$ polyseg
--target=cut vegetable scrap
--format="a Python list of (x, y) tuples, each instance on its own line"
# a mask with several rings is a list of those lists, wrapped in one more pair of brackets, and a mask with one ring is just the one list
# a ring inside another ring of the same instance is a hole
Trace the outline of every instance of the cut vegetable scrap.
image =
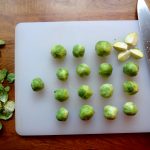
[(0, 119), (5, 120), (6, 120), (10, 119), (13, 115), (13, 113), (0, 113)]
[(128, 51), (130, 51), (132, 56), (137, 59), (140, 59), (144, 57), (143, 52), (141, 50), (137, 49), (131, 49)]
[(3, 126), (1, 122), (0, 121), (0, 129), (1, 131)]
[(6, 44), (4, 40), (0, 39), (0, 47), (6, 46), (4, 45)]
[(124, 62), (122, 61), (126, 61), (130, 56), (130, 51), (124, 51), (126, 52), (122, 52), (118, 54), (118, 60)]
[(13, 73), (9, 73), (7, 76), (7, 80), (9, 83), (13, 83), (15, 80), (15, 74)]
[(2, 83), (6, 77), (8, 73), (7, 69), (3, 69), (1, 70), (0, 71), (0, 82)]
[(126, 43), (122, 42), (115, 42), (113, 45), (114, 49), (120, 52), (125, 51), (128, 49), (128, 45)]
[(10, 86), (7, 86), (3, 89), (7, 92), (11, 91), (10, 90)]
[(0, 112), (1, 112), (3, 108), (2, 103), (0, 100)]
[(136, 32), (131, 32), (133, 33), (129, 33), (125, 38), (125, 43), (126, 43), (131, 46), (136, 46), (138, 41), (138, 36)]
[(9, 102), (8, 100), (4, 106), (4, 112), (6, 113), (10, 113), (14, 112), (15, 108), (15, 102), (11, 100), (9, 100)]
[(4, 103), (6, 103), (8, 99), (8, 94), (5, 90), (4, 92), (0, 92), (0, 101)]

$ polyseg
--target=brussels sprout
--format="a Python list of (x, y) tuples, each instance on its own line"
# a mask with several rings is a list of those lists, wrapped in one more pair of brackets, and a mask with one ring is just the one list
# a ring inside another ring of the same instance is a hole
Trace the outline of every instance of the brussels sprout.
[(129, 63), (124, 64), (123, 68), (123, 72), (129, 76), (131, 76), (132, 77), (137, 75), (139, 70), (139, 68), (138, 64), (136, 64), (132, 62), (127, 62)]
[(108, 98), (112, 96), (114, 90), (112, 84), (106, 83), (107, 84), (103, 84), (100, 88), (100, 95), (105, 98)]
[(101, 57), (110, 55), (110, 54), (112, 50), (112, 46), (109, 42), (105, 41), (98, 41), (96, 44), (95, 49), (98, 56), (102, 56)]
[(8, 73), (7, 69), (3, 69), (1, 70), (0, 71), (0, 82), (2, 83), (6, 77)]
[(55, 99), (61, 102), (65, 101), (69, 98), (69, 94), (68, 90), (64, 88), (59, 88), (61, 89), (58, 89), (54, 91)]
[(125, 92), (126, 92), (130, 95), (132, 95), (138, 92), (139, 88), (138, 89), (138, 84), (136, 82), (132, 81), (125, 81), (123, 84), (123, 88)]
[(4, 106), (4, 112), (7, 113), (12, 113), (15, 109), (15, 102), (11, 100), (9, 100), (9, 102), (8, 100)]
[(123, 112), (127, 115), (132, 115), (130, 116), (135, 115), (138, 111), (138, 109), (136, 105), (132, 102), (126, 102), (123, 106)]
[(93, 116), (95, 112), (93, 107), (89, 105), (83, 105), (80, 109), (80, 114), (79, 115), (81, 120), (88, 120), (93, 117)]
[(136, 46), (137, 45), (138, 37), (137, 33), (135, 32), (131, 33), (129, 33), (125, 38), (125, 43), (126, 43), (131, 46)]
[(117, 116), (118, 111), (117, 107), (109, 105), (107, 105), (104, 107), (103, 114), (104, 112), (104, 117), (107, 119), (112, 120), (116, 118)]
[(4, 45), (6, 44), (4, 40), (0, 39), (0, 47), (6, 46)]
[(113, 69), (111, 64), (106, 63), (102, 63), (101, 65), (100, 63), (99, 70), (99, 75), (103, 76), (104, 77), (109, 77), (112, 73)]
[(65, 48), (61, 45), (57, 45), (53, 46), (51, 50), (51, 54), (54, 58), (58, 58), (59, 59), (64, 58), (67, 54), (67, 52)]
[(79, 44), (78, 44), (73, 47), (73, 51), (72, 52), (74, 57), (83, 57), (85, 52), (85, 49), (83, 45)]
[(58, 121), (66, 121), (68, 118), (69, 112), (66, 108), (62, 107), (57, 111), (56, 118)]
[(7, 80), (9, 83), (13, 83), (15, 80), (15, 74), (13, 73), (9, 73), (7, 76)]
[(91, 72), (90, 67), (86, 64), (79, 64), (76, 69), (77, 74), (81, 77), (88, 76)]
[(122, 42), (115, 42), (113, 45), (114, 49), (118, 51), (118, 52), (122, 52), (127, 50), (128, 49), (128, 45), (126, 43)]
[(93, 94), (93, 92), (91, 88), (87, 85), (83, 85), (79, 87), (81, 88), (78, 89), (78, 95), (83, 99), (89, 99)]
[(32, 86), (33, 91), (39, 91), (43, 89), (44, 87), (44, 83), (40, 77), (36, 77), (38, 78), (34, 78), (31, 83), (31, 88)]
[(57, 78), (60, 80), (64, 81), (68, 79), (68, 74), (69, 76), (68, 70), (64, 68), (59, 68), (56, 73)]
[(119, 53), (118, 56), (118, 60), (122, 62), (127, 60), (130, 56), (130, 51), (127, 50), (127, 51)]
[(1, 131), (3, 126), (1, 122), (0, 121), (0, 129)]
[(140, 59), (144, 57), (144, 55), (142, 51), (138, 49), (131, 49), (129, 50), (132, 56), (136, 59)]

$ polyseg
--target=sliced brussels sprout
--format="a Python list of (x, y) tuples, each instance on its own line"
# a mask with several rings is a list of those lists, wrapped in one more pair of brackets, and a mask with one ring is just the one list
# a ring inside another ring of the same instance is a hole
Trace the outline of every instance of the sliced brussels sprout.
[(128, 45), (126, 43), (122, 42), (115, 42), (113, 45), (114, 49), (118, 51), (119, 52), (123, 52), (127, 50), (128, 49)]
[(131, 32), (133, 33), (129, 33), (125, 38), (125, 43), (126, 43), (130, 46), (136, 46), (138, 41), (138, 34), (135, 32)]
[(119, 53), (118, 56), (118, 60), (122, 62), (127, 60), (130, 56), (130, 51), (127, 50), (127, 51)]
[(132, 56), (136, 59), (140, 59), (144, 57), (144, 55), (142, 51), (137, 49), (131, 49), (129, 50)]

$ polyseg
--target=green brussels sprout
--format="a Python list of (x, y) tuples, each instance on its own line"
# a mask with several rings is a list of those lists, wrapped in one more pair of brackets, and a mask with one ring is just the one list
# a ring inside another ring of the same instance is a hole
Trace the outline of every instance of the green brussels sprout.
[(95, 49), (98, 56), (102, 56), (101, 57), (110, 55), (110, 54), (112, 50), (112, 46), (109, 42), (105, 41), (98, 41), (96, 44)]
[(57, 45), (53, 46), (51, 50), (51, 54), (54, 58), (58, 58), (59, 59), (64, 58), (67, 54), (67, 52), (65, 48), (61, 45)]
[(132, 63), (134, 62), (129, 62), (125, 64), (124, 64), (123, 68), (123, 72), (127, 75), (132, 77), (137, 75), (138, 74), (139, 68), (138, 64)]
[(6, 42), (4, 40), (0, 39), (0, 47), (1, 47), (5, 46)]
[(107, 83), (102, 85), (101, 84), (100, 91), (100, 95), (105, 98), (108, 98), (112, 96), (114, 90), (112, 84)]
[(136, 82), (132, 81), (125, 81), (123, 84), (123, 88), (125, 92), (126, 92), (130, 95), (136, 94), (138, 91), (139, 90), (138, 85)]
[(60, 80), (64, 81), (68, 79), (68, 77), (69, 73), (67, 69), (63, 68), (59, 68), (56, 73), (57, 78)]
[(81, 77), (88, 76), (91, 72), (90, 67), (86, 64), (79, 64), (76, 69), (77, 74)]
[(88, 120), (93, 117), (93, 116), (95, 112), (93, 107), (89, 105), (83, 105), (80, 109), (80, 114), (79, 115), (81, 120)]
[(107, 105), (104, 107), (103, 114), (104, 112), (104, 116), (106, 119), (113, 120), (117, 117), (118, 110), (117, 107), (109, 105)]
[(13, 83), (15, 80), (15, 74), (13, 73), (9, 73), (7, 76), (7, 80), (9, 83)]
[(73, 47), (73, 51), (72, 52), (74, 57), (83, 57), (85, 52), (85, 49), (83, 45), (79, 44), (78, 44)]
[(69, 112), (66, 108), (62, 107), (57, 111), (56, 118), (58, 121), (66, 121), (68, 118)]
[(32, 86), (33, 91), (39, 91), (43, 89), (44, 87), (44, 83), (40, 77), (36, 77), (38, 78), (34, 78), (31, 83), (31, 88)]
[(135, 115), (138, 111), (138, 109), (136, 105), (132, 102), (126, 102), (123, 106), (123, 112), (127, 115), (132, 115), (130, 116)]
[(111, 64), (106, 63), (102, 63), (101, 65), (100, 63), (99, 70), (99, 75), (103, 76), (104, 77), (109, 77), (112, 73), (113, 69)]
[(61, 102), (65, 101), (69, 98), (69, 94), (68, 90), (64, 88), (59, 88), (61, 89), (58, 89), (54, 91), (55, 99)]
[(78, 95), (83, 99), (89, 99), (93, 94), (93, 92), (91, 88), (87, 85), (83, 85), (79, 87), (81, 88), (78, 89)]

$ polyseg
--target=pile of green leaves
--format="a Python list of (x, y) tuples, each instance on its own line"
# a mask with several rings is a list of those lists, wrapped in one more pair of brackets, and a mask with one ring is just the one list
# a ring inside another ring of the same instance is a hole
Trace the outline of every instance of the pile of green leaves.
[[(15, 102), (13, 100), (9, 100), (9, 96), (10, 86), (7, 84), (12, 83), (14, 83), (15, 79), (15, 74), (13, 73), (8, 73), (7, 69), (3, 69), (1, 70), (0, 71), (0, 120), (6, 120), (10, 119), (13, 115), (14, 109), (15, 111)], [(0, 121), (0, 131), (2, 128), (2, 124)]]

